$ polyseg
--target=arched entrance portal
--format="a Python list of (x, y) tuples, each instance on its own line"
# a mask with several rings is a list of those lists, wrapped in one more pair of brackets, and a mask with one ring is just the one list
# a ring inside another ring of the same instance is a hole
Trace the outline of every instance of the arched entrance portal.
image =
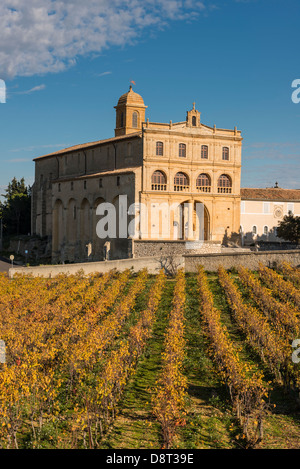
[(192, 240), (197, 241), (208, 241), (210, 238), (210, 220), (209, 213), (207, 207), (203, 203), (199, 201), (188, 200), (180, 203), (179, 217), (179, 221), (177, 229), (178, 234), (180, 239)]

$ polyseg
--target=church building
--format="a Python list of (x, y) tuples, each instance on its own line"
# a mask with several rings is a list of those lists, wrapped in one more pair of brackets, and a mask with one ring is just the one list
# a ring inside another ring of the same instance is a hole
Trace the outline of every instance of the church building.
[[(142, 97), (131, 88), (117, 100), (114, 137), (74, 146), (35, 158), (35, 180), (32, 190), (32, 234), (51, 239), (52, 251), (52, 262), (75, 262), (104, 260), (109, 245), (109, 258), (114, 259), (132, 257), (139, 242), (144, 241), (144, 246), (153, 246), (153, 242), (169, 242), (173, 249), (187, 241), (200, 240), (203, 246), (213, 246), (222, 243), (224, 238), (240, 232), (240, 205), (241, 153), (242, 141), (241, 132), (235, 128), (231, 130), (208, 126), (201, 122), (201, 115), (194, 103), (183, 121), (166, 123), (150, 122), (146, 115), (147, 108)], [(115, 214), (116, 223), (111, 228), (108, 213)], [(197, 210), (198, 205), (201, 209), (199, 218)]]

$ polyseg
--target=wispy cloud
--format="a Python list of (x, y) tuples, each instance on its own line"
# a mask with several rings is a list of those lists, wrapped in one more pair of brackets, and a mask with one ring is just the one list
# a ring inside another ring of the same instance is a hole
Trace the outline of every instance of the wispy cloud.
[(44, 90), (46, 87), (46, 85), (42, 84), (37, 86), (36, 86), (30, 89), (22, 91), (10, 92), (10, 94), (13, 93), (13, 94), (26, 95), (31, 94), (38, 91)]
[(248, 181), (255, 181), (255, 187), (269, 187), (274, 186), (276, 180), (282, 188), (300, 188), (299, 176), (300, 172), (300, 142), (254, 142), (245, 146), (243, 150), (242, 183), (243, 187), (249, 186)]
[(30, 158), (15, 158), (11, 159), (6, 159), (5, 162), (13, 163), (17, 163), (30, 162), (28, 161), (32, 162), (32, 159)]
[(300, 159), (300, 142), (254, 142), (244, 146), (243, 149), (244, 160), (247, 161), (254, 160), (258, 160), (263, 161), (271, 159), (273, 161), (291, 159)]
[[(72, 144), (70, 143), (55, 143), (57, 144), (52, 144), (34, 145), (30, 146), (11, 149), (9, 151), (13, 153), (28, 152), (32, 152), (37, 150), (50, 149), (48, 148), (53, 149), (57, 148), (61, 149), (66, 148)], [(8, 161), (12, 161), (11, 159)]]
[(103, 72), (97, 75), (99, 77), (100, 77), (112, 74), (112, 71), (106, 71), (104, 72)]
[(146, 0), (142, 2), (138, 0), (90, 0), (86, 2), (79, 0), (25, 0), (3, 0), (0, 4), (0, 23), (1, 37), (0, 68), (3, 79), (19, 76), (30, 76), (52, 72), (59, 72), (75, 64), (77, 57), (100, 53), (111, 46), (122, 46), (129, 43), (134, 43), (145, 28), (161, 28), (173, 20), (190, 20), (210, 9), (212, 2), (208, 0), (204, 2), (187, 0)]

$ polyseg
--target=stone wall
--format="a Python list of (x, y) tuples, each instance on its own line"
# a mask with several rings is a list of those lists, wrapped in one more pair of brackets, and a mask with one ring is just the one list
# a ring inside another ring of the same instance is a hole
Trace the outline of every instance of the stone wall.
[(172, 240), (168, 241), (160, 240), (132, 240), (132, 251), (134, 259), (135, 258), (153, 256), (159, 257), (172, 256), (180, 256), (187, 253), (191, 254), (194, 253), (201, 253), (205, 254), (214, 253), (221, 253), (221, 242), (206, 241), (198, 244), (195, 242), (189, 242), (182, 240)]
[[(114, 269), (121, 272), (127, 269), (132, 269), (133, 272), (137, 272), (145, 268), (147, 268), (150, 274), (157, 274), (164, 266), (160, 260), (153, 257), (141, 258), (137, 259), (125, 259), (106, 261), (71, 264), (47, 265), (43, 265), (35, 267), (14, 267), (9, 269), (9, 277), (12, 278), (17, 274), (29, 275), (50, 278), (60, 274), (65, 274), (72, 275), (81, 272), (86, 275), (98, 272), (104, 273)], [(179, 256), (175, 258), (176, 268), (184, 267), (183, 258)]]
[(290, 250), (286, 251), (272, 251), (236, 253), (228, 253), (204, 255), (188, 254), (184, 255), (185, 265), (185, 272), (197, 272), (198, 265), (203, 265), (204, 269), (208, 271), (217, 271), (219, 265), (223, 265), (224, 269), (229, 269), (242, 265), (251, 270), (256, 270), (261, 263), (269, 267), (273, 267), (282, 262), (288, 262), (295, 266), (300, 266), (300, 250)]
[(86, 274), (97, 272), (107, 272), (113, 269), (120, 271), (129, 268), (136, 272), (146, 267), (150, 274), (157, 274), (162, 267), (169, 273), (174, 274), (178, 268), (184, 268), (186, 272), (197, 272), (198, 265), (203, 265), (206, 271), (217, 271), (219, 265), (223, 265), (225, 269), (230, 269), (242, 265), (252, 270), (256, 270), (261, 263), (269, 267), (274, 267), (284, 261), (288, 262), (295, 266), (300, 266), (300, 250), (284, 251), (258, 252), (210, 254), (188, 254), (175, 256), (171, 263), (158, 256), (113, 260), (108, 261), (71, 264), (49, 265), (33, 267), (14, 267), (9, 270), (9, 275), (11, 278), (16, 274), (29, 274), (36, 276), (53, 277), (61, 273), (72, 274), (82, 271)]

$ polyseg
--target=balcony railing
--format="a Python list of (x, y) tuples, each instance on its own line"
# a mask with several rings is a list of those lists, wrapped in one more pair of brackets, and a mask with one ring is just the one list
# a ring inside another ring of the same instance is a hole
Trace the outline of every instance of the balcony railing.
[(218, 187), (218, 193), (232, 193), (232, 188), (230, 187)]
[(180, 191), (189, 192), (190, 190), (190, 186), (180, 185), (174, 185), (174, 191)]
[(204, 192), (208, 193), (211, 192), (211, 186), (196, 186), (196, 189), (200, 192)]
[(166, 191), (167, 186), (165, 185), (167, 184), (152, 184), (152, 190), (159, 191)]

